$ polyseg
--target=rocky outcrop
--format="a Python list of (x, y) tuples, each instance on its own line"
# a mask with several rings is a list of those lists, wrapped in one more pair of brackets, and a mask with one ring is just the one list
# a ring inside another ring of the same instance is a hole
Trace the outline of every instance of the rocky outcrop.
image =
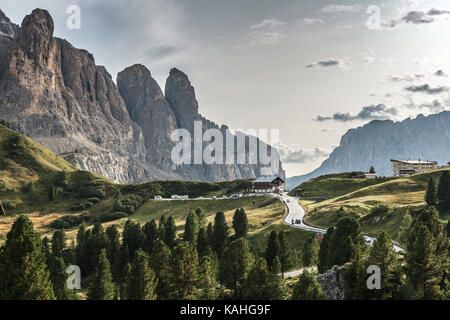
[[(199, 114), (194, 90), (185, 74), (175, 68), (171, 71), (166, 84), (166, 95), (164, 95), (148, 69), (142, 65), (134, 65), (119, 73), (116, 86), (111, 76), (104, 67), (96, 65), (93, 55), (85, 50), (74, 48), (68, 41), (53, 37), (54, 26), (52, 18), (46, 10), (37, 9), (24, 18), (20, 28), (12, 22), (0, 11), (0, 119), (5, 121), (14, 129), (26, 135), (75, 164), (81, 169), (99, 173), (117, 182), (128, 183), (167, 179), (185, 179), (207, 181), (218, 181), (257, 176), (261, 171), (262, 165), (192, 165), (174, 166), (170, 156), (173, 145), (170, 136), (175, 128), (186, 128), (191, 131), (195, 120), (203, 121), (204, 128), (220, 128)], [(284, 173), (280, 167), (280, 175)]]
[(342, 300), (350, 298), (350, 292), (349, 287), (346, 282), (344, 277), (344, 273), (346, 269), (345, 265), (340, 267), (335, 264), (331, 270), (323, 274), (317, 275), (316, 279), (321, 286), (324, 293), (329, 300)]
[(325, 174), (354, 171), (368, 171), (370, 167), (374, 166), (379, 176), (388, 176), (392, 175), (391, 159), (397, 159), (406, 160), (411, 159), (434, 160), (443, 165), (449, 161), (450, 157), (450, 111), (445, 111), (440, 113), (427, 116), (420, 115), (413, 119), (409, 119), (399, 122), (375, 120), (361, 127), (349, 130), (341, 139), (340, 144), (322, 164), (318, 169), (304, 176), (293, 177), (288, 180), (289, 186), (294, 187), (307, 180)]

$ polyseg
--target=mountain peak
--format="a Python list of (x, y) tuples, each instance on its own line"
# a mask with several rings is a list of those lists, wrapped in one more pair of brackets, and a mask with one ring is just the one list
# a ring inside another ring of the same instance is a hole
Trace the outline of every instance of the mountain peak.
[(145, 65), (141, 64), (135, 64), (131, 66), (130, 66), (119, 72), (118, 77), (119, 78), (121, 74), (133, 74), (137, 76), (139, 75), (142, 76), (147, 76), (151, 77), (151, 73), (150, 71)]
[(20, 37), (25, 40), (34, 42), (39, 41), (42, 39), (48, 40), (53, 37), (54, 27), (54, 23), (52, 18), (48, 11), (41, 9), (34, 9), (31, 14), (26, 16), (23, 20), (21, 26)]

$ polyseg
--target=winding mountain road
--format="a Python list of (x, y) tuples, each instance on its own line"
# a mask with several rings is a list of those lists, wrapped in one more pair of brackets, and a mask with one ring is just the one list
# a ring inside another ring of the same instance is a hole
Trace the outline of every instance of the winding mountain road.
[[(286, 193), (281, 194), (281, 200), (285, 203), (288, 209), (288, 213), (283, 222), (292, 227), (297, 228), (308, 231), (323, 235), (328, 231), (325, 229), (310, 226), (304, 223), (305, 210), (299, 203), (297, 198), (290, 196)], [(372, 245), (375, 239), (376, 238), (365, 235), (364, 237), (367, 245), (373, 246)], [(394, 243), (394, 252), (403, 252), (403, 249)]]

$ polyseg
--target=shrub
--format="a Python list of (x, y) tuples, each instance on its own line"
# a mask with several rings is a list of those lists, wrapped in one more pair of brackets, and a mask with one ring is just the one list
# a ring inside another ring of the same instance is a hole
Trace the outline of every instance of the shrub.
[(56, 229), (62, 229), (73, 228), (79, 225), (83, 222), (88, 220), (88, 213), (83, 213), (82, 215), (78, 216), (64, 216), (54, 221), (50, 224), (50, 227)]
[(14, 202), (7, 200), (3, 202), (3, 207), (8, 210), (12, 210), (16, 209), (16, 204)]
[(122, 212), (111, 212), (113, 213), (104, 214), (96, 218), (96, 222), (107, 222), (116, 220), (124, 218), (128, 216), (126, 213)]
[(96, 197), (92, 197), (88, 199), (88, 202), (90, 202), (94, 204), (98, 203), (100, 200), (100, 199)]
[(135, 207), (131, 205), (127, 205), (123, 207), (123, 211), (126, 212), (126, 213), (131, 215), (132, 214), (135, 212)]
[(88, 201), (83, 203), (85, 209), (89, 208), (93, 206), (93, 203)]

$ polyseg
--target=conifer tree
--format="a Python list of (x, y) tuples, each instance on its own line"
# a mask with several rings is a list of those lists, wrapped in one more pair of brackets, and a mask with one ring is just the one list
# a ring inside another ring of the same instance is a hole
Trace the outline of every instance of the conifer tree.
[(278, 240), (280, 245), (280, 249), (279, 258), (281, 266), (281, 272), (283, 273), (295, 266), (296, 260), (297, 255), (296, 254), (289, 243), (286, 236), (286, 232), (285, 231), (281, 231), (278, 235)]
[(338, 220), (336, 227), (332, 234), (328, 247), (327, 265), (331, 267), (331, 266), (336, 265), (342, 265), (350, 261), (353, 255), (353, 250), (357, 241), (362, 241), (360, 236), (361, 232), (359, 222), (353, 217), (346, 216)]
[(439, 201), (439, 205), (443, 207), (444, 208), (450, 209), (450, 170), (446, 170), (448, 171), (444, 171), (439, 180), (438, 193), (437, 197)]
[(217, 254), (220, 259), (221, 256), (224, 248), (225, 242), (228, 238), (229, 233), (228, 232), (228, 226), (226, 222), (224, 213), (222, 212), (218, 212), (215, 216), (214, 225), (211, 243), (213, 248)]
[(13, 225), (7, 235), (5, 244), (1, 247), (0, 254), (0, 299), (9, 300), (51, 300), (55, 298), (48, 268), (46, 264), (46, 258), (41, 240), (39, 234), (34, 231), (33, 224), (27, 216), (23, 215), (16, 219)]
[(199, 228), (203, 228), (206, 227), (206, 217), (204, 213), (201, 208), (197, 208), (195, 211), (196, 214), (198, 219), (199, 227)]
[(240, 208), (235, 211), (233, 218), (232, 226), (233, 226), (237, 238), (242, 237), (246, 237), (248, 232), (248, 219), (246, 214), (243, 208)]
[(171, 281), (170, 298), (178, 300), (193, 300), (197, 298), (199, 294), (198, 289), (199, 282), (198, 257), (195, 247), (190, 242), (181, 242), (173, 249), (171, 257)]
[(67, 285), (67, 281), (68, 275), (66, 272), (67, 267), (62, 257), (58, 256), (50, 256), (48, 262), (50, 273), (51, 280), (53, 284), (53, 289), (55, 296), (57, 300), (73, 300), (75, 297), (75, 292), (68, 289)]
[(254, 258), (250, 250), (248, 242), (245, 238), (240, 238), (233, 241), (226, 246), (219, 267), (219, 274), (221, 282), (231, 290), (233, 291), (233, 296), (236, 298), (243, 298), (243, 286), (246, 282), (249, 273), (254, 263)]
[(157, 299), (162, 300), (169, 299), (170, 290), (170, 286), (171, 260), (171, 252), (168, 246), (162, 241), (158, 241), (153, 250), (150, 257), (150, 266), (155, 273), (158, 280), (156, 288)]
[(212, 245), (213, 231), (214, 228), (212, 223), (209, 223), (206, 230), (208, 242), (211, 246)]
[(122, 235), (123, 240), (122, 241), (122, 246), (128, 247), (129, 253), (131, 257), (134, 257), (135, 252), (139, 249), (143, 247), (144, 243), (144, 235), (141, 227), (139, 223), (135, 223), (128, 219), (125, 224), (124, 229)]
[(127, 290), (127, 299), (132, 300), (156, 300), (156, 295), (155, 291), (157, 282), (156, 276), (152, 269), (150, 268), (148, 260), (148, 256), (145, 252), (140, 249), (138, 249), (135, 254), (132, 264), (131, 273), (128, 281)]
[(204, 228), (201, 228), (199, 231), (197, 239), (197, 249), (199, 256), (199, 257), (203, 257), (205, 254), (208, 247), (210, 247), (210, 242), (209, 244), (207, 232)]
[(176, 228), (174, 219), (170, 216), (167, 220), (165, 224), (164, 231), (165, 229), (165, 243), (170, 247), (168, 248), (173, 248), (176, 244)]
[(158, 227), (158, 232), (160, 236), (160, 240), (164, 241), (164, 243), (166, 239), (165, 238), (166, 235), (165, 230), (165, 225), (167, 221), (167, 219), (165, 215), (162, 215), (159, 220)]
[(126, 263), (121, 273), (121, 280), (119, 286), (119, 292), (120, 300), (126, 300), (129, 298), (127, 297), (128, 291), (128, 285), (131, 277), (132, 269), (131, 263)]
[(120, 235), (119, 231), (116, 225), (112, 225), (106, 229), (107, 243), (106, 249), (107, 253), (107, 257), (110, 262), (113, 278), (117, 283), (120, 278), (122, 269), (120, 263), (120, 249), (121, 251)]
[(199, 230), (199, 223), (197, 215), (195, 211), (191, 211), (188, 215), (186, 219), (184, 235), (183, 236), (183, 241), (190, 242), (196, 244)]
[(370, 253), (368, 261), (368, 265), (374, 265), (380, 267), (381, 277), (381, 289), (369, 291), (368, 295), (371, 299), (386, 300), (398, 297), (401, 284), (401, 276), (402, 276), (397, 254), (394, 250), (393, 244), (389, 236), (386, 232), (381, 232), (377, 237), (370, 250)]
[(146, 251), (150, 254), (158, 241), (159, 237), (159, 234), (156, 221), (154, 219), (146, 223), (143, 228), (144, 236), (145, 234), (146, 243), (144, 247)]
[(259, 258), (251, 270), (248, 276), (244, 292), (244, 298), (250, 300), (280, 300), (283, 298), (284, 290), (284, 284), (281, 276), (270, 272), (268, 268), (266, 260), (263, 258)]
[(199, 282), (199, 288), (201, 289), (200, 294), (200, 299), (209, 300), (216, 300), (219, 294), (218, 285), (219, 284), (217, 280), (218, 273), (217, 266), (212, 256), (204, 255), (201, 259), (199, 267), (199, 273), (200, 277)]
[(317, 240), (315, 235), (313, 234), (307, 238), (303, 246), (302, 255), (302, 261), (304, 266), (312, 266), (317, 264), (319, 248)]
[(438, 201), (436, 183), (433, 177), (430, 177), (427, 187), (426, 191), (425, 200), (428, 206), (436, 206)]
[(105, 249), (102, 249), (100, 252), (94, 276), (90, 285), (87, 296), (88, 300), (112, 300), (115, 295), (115, 290), (110, 269), (110, 264), (107, 258)]
[(274, 262), (277, 257), (279, 259), (280, 252), (281, 250), (278, 236), (276, 232), (277, 231), (272, 231), (269, 236), (265, 253), (265, 258), (270, 271), (272, 271), (274, 266)]
[(52, 238), (51, 242), (52, 246), (52, 254), (55, 256), (61, 257), (66, 246), (66, 235), (64, 229), (59, 229), (54, 232)]
[(326, 298), (325, 294), (324, 294), (320, 285), (315, 278), (313, 274), (312, 274), (306, 270), (304, 270), (294, 288), (293, 293), (290, 300), (325, 300)]
[(350, 236), (347, 239), (347, 243), (350, 243), (351, 248), (352, 256), (350, 260), (350, 266), (345, 272), (345, 277), (349, 286), (351, 290), (351, 299), (356, 300), (361, 300), (367, 298), (367, 293), (366, 272), (368, 264), (367, 263), (367, 259), (365, 259), (363, 243), (362, 241), (355, 241), (354, 243)]
[(333, 228), (329, 228), (324, 236), (321, 241), (320, 246), (318, 257), (318, 272), (321, 273), (325, 273), (330, 267), (328, 264), (328, 249), (331, 237), (333, 232), (334, 232), (334, 228), (332, 227)]
[(448, 257), (448, 242), (443, 223), (439, 219), (439, 214), (434, 207), (429, 207), (423, 211), (413, 223), (408, 231), (407, 248), (405, 256), (406, 265), (405, 269), (406, 275), (406, 290), (408, 298), (423, 299), (439, 299), (444, 297), (440, 284), (443, 278), (444, 270)]

